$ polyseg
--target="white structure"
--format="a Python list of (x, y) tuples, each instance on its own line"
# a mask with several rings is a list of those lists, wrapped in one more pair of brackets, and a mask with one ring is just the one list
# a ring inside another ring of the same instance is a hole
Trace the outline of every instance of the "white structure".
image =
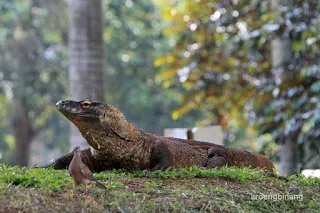
[(307, 170), (302, 170), (301, 174), (306, 177), (309, 178), (316, 178), (314, 177), (320, 178), (320, 169), (314, 169), (316, 170), (309, 169), (305, 169)]
[[(202, 141), (207, 142), (211, 142), (216, 144), (223, 145), (223, 134), (222, 130), (220, 126), (207, 126), (205, 127), (193, 128), (192, 131), (194, 136), (194, 140)], [(187, 139), (187, 134), (188, 128), (169, 128), (164, 130), (164, 136), (169, 137), (173, 137), (178, 138)]]

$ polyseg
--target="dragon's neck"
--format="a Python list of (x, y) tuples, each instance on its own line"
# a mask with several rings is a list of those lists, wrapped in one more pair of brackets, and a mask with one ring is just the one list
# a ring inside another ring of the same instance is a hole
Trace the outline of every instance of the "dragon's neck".
[(97, 151), (105, 153), (111, 153), (113, 154), (118, 153), (121, 155), (136, 146), (141, 142), (140, 138), (141, 134), (140, 130), (136, 128), (130, 123), (126, 121), (127, 122), (121, 122), (122, 126), (116, 125), (109, 126), (102, 122), (88, 125), (83, 125), (78, 128), (82, 135), (91, 146)]

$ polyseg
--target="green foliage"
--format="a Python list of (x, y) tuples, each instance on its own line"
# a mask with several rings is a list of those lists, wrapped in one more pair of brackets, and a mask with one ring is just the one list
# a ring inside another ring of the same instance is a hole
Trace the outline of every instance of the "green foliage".
[(62, 191), (64, 187), (69, 186), (73, 183), (72, 182), (67, 171), (54, 171), (48, 168), (47, 170), (34, 168), (32, 169), (16, 167), (9, 167), (4, 164), (0, 164), (0, 180), (6, 184), (19, 185), (26, 187), (33, 187), (37, 189), (44, 188), (55, 191)]
[[(235, 167), (226, 167), (222, 169), (200, 169), (197, 167), (191, 167), (189, 168), (180, 168), (172, 170), (168, 169), (164, 171), (155, 171), (148, 175), (149, 177), (154, 178), (169, 178), (173, 179), (186, 178), (206, 178), (211, 177), (226, 178), (230, 180), (237, 181), (244, 184), (249, 182), (253, 180), (266, 180), (271, 179), (263, 175), (258, 169), (239, 168)], [(136, 174), (139, 176), (144, 175), (143, 173), (141, 174)]]
[(104, 33), (107, 67), (106, 83), (107, 89), (107, 102), (111, 103), (119, 107), (126, 117), (137, 126), (158, 134), (163, 134), (163, 128), (178, 127), (193, 127), (196, 120), (201, 114), (199, 113), (192, 113), (187, 117), (174, 122), (170, 116), (172, 110), (180, 104), (182, 97), (179, 89), (164, 89), (156, 76), (158, 71), (153, 65), (153, 61), (168, 49), (168, 45), (166, 39), (161, 43), (160, 38), (164, 38), (161, 31), (163, 27), (157, 9), (152, 1), (141, 0), (128, 2), (124, 0), (118, 1), (114, 1), (108, 0), (105, 6), (105, 28)]
[[(173, 169), (169, 168), (163, 171), (159, 170), (151, 172), (144, 170), (133, 171), (117, 170), (115, 169), (95, 174), (96, 179), (107, 180), (108, 182), (106, 186), (111, 189), (117, 189), (125, 187), (118, 179), (126, 178), (130, 179), (147, 177), (153, 179), (173, 179), (200, 178), (220, 178), (238, 182), (242, 184), (253, 182), (275, 181), (284, 184), (284, 180), (271, 177), (264, 172), (258, 169), (231, 167), (224, 167), (220, 169), (201, 169), (195, 166), (187, 168), (179, 168)], [(41, 169), (39, 168), (11, 167), (4, 164), (0, 164), (0, 172), (1, 170), (0, 180), (8, 184), (26, 186), (24, 187), (46, 188), (50, 190), (59, 191), (63, 190), (66, 186), (71, 185), (72, 179), (66, 170)], [(288, 176), (288, 181), (306, 185), (311, 185), (320, 183), (320, 178), (306, 178), (300, 174)], [(149, 187), (158, 187), (162, 188), (163, 184), (153, 181), (145, 184)]]
[[(318, 154), (320, 133), (318, 128), (320, 123), (318, 86), (320, 80), (319, 53), (319, 41), (320, 5), (319, 1), (296, 1), (293, 6), (284, 9), (277, 15), (272, 12), (269, 1), (254, 1), (250, 0), (240, 1), (161, 1), (163, 10), (161, 15), (170, 25), (163, 32), (173, 40), (174, 45), (168, 54), (158, 58), (154, 64), (163, 68), (159, 76), (163, 80), (163, 87), (181, 85), (190, 91), (185, 94), (183, 104), (173, 112), (176, 118), (193, 109), (200, 108), (204, 111), (212, 113), (207, 119), (216, 121), (223, 127), (235, 128), (229, 123), (235, 123), (239, 126), (246, 127), (253, 124), (260, 134), (269, 133), (277, 143), (281, 143), (286, 138), (290, 138), (310, 152), (304, 159), (300, 159), (301, 163), (305, 163)], [(289, 39), (292, 43), (293, 54), (291, 62), (283, 67), (271, 67), (270, 45), (275, 36)]]
[[(53, 144), (53, 140), (58, 145), (66, 140), (61, 140), (61, 135), (64, 135), (66, 131), (65, 125), (60, 126), (56, 118), (57, 114), (54, 107), (54, 103), (63, 97), (67, 83), (66, 68), (66, 49), (63, 43), (65, 38), (66, 26), (66, 14), (64, 9), (66, 5), (60, 1), (52, 1), (48, 2), (40, 1), (28, 1), (17, 0), (13, 1), (1, 1), (0, 6), (1, 19), (0, 24), (0, 94), (4, 95), (6, 111), (5, 117), (6, 125), (4, 133), (15, 137), (15, 148), (22, 142), (17, 139), (18, 135), (26, 140), (22, 143), (29, 143), (40, 132), (48, 126), (52, 126), (52, 130), (46, 131), (47, 138), (49, 143)], [(0, 160), (5, 162), (18, 163), (13, 161), (19, 156), (15, 156), (10, 149), (4, 148), (0, 150), (1, 153), (11, 152), (11, 159), (6, 157)], [(25, 136), (18, 128), (18, 124), (27, 123)], [(5, 140), (1, 140), (0, 144), (8, 143)], [(59, 10), (59, 15), (54, 14)], [(50, 135), (54, 137), (48, 137)]]

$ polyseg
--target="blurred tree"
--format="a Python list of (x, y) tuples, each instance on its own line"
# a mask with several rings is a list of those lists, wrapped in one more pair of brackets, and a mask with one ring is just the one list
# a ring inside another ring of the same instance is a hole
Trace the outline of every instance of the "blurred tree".
[(156, 58), (164, 54), (170, 47), (170, 41), (163, 36), (162, 31), (164, 26), (159, 12), (155, 5), (152, 1), (144, 0), (138, 0), (134, 1), (126, 0), (107, 0), (104, 15), (105, 27), (104, 34), (105, 48), (108, 53), (106, 56), (108, 70), (106, 79), (107, 93), (107, 101), (119, 107), (126, 117), (137, 126), (154, 133), (163, 134), (163, 128), (184, 127), (194, 127), (197, 118), (204, 115), (199, 112), (191, 112), (186, 116), (178, 120), (171, 119), (171, 111), (181, 103), (182, 98), (181, 91), (182, 87), (170, 88), (162, 88), (161, 83), (156, 75), (159, 70), (152, 64)]
[(7, 121), (8, 115), (7, 117), (8, 111), (8, 100), (5, 96), (5, 95), (1, 93), (0, 96), (0, 130), (1, 128), (0, 135), (0, 162), (13, 163), (12, 160), (13, 160), (11, 156), (14, 149), (14, 141), (12, 135), (10, 135), (10, 125)]
[(311, 168), (315, 168), (319, 160), (320, 144), (318, 143), (320, 136), (320, 102), (319, 98), (320, 84), (320, 69), (319, 64), (320, 60), (319, 43), (320, 39), (318, 35), (320, 19), (319, 15), (320, 9), (320, 3), (317, 1), (311, 1), (307, 2), (301, 1), (275, 1), (273, 5), (277, 5), (275, 17), (279, 17), (271, 22), (276, 28), (272, 35), (271, 52), (271, 60), (273, 67), (269, 72), (260, 88), (261, 95), (268, 97), (264, 103), (257, 108), (257, 123), (262, 133), (271, 133), (276, 141), (280, 144), (280, 172), (290, 174), (295, 173), (298, 169)]
[[(71, 98), (74, 100), (78, 100), (89, 99), (97, 101), (104, 101), (104, 73), (105, 65), (103, 42), (103, 25), (102, 4), (102, 0), (69, 0), (68, 2), (70, 26), (69, 27), (69, 78)], [(76, 127), (71, 124), (71, 129), (70, 138), (71, 148), (79, 145), (83, 147), (88, 145), (80, 134)]]
[[(155, 64), (163, 69), (159, 76), (163, 81), (163, 86), (181, 85), (190, 91), (185, 96), (183, 104), (173, 112), (173, 117), (179, 117), (190, 110), (199, 108), (213, 114), (206, 119), (214, 120), (226, 128), (231, 124), (245, 127), (253, 124), (261, 134), (269, 133), (278, 144), (288, 140), (294, 142), (299, 148), (294, 154), (299, 163), (284, 172), (291, 174), (296, 169), (311, 166), (310, 162), (316, 162), (320, 147), (319, 141), (320, 131), (319, 88), (320, 90), (319, 43), (320, 3), (315, 0), (307, 1), (295, 1), (295, 5), (285, 7), (279, 4), (278, 15), (273, 12), (269, 1), (246, 0), (242, 1), (212, 1), (207, 0), (195, 1), (174, 1), (158, 0), (162, 5), (164, 19), (172, 24), (165, 29), (165, 34), (173, 39), (174, 47), (168, 54), (155, 60)], [(271, 50), (278, 52), (273, 47), (282, 48), (289, 45), (292, 49), (291, 60), (287, 63), (279, 67), (271, 59)], [(283, 39), (288, 38), (292, 42), (285, 45), (282, 41), (276, 45), (277, 38)]]
[[(287, 64), (292, 64), (292, 50), (291, 46), (292, 46), (290, 38), (285, 34), (276, 34), (275, 38), (271, 42), (271, 60), (272, 66), (274, 70), (285, 70)], [(280, 160), (280, 167), (279, 169), (282, 175), (285, 174), (293, 174), (296, 170), (297, 165), (299, 160), (298, 144), (289, 136), (284, 138), (280, 141), (279, 148), (279, 153), (281, 157)], [(281, 8), (286, 7), (292, 7), (292, 2), (285, 0), (272, 0), (271, 3), (272, 8), (275, 14), (281, 15)], [(282, 75), (280, 71), (278, 75), (279, 80), (282, 80)], [(286, 70), (287, 73), (290, 70)]]
[(64, 5), (55, 1), (46, 2), (33, 0), (31, 1), (15, 0), (17, 1), (1, 1), (0, 6), (1, 17), (0, 22), (0, 90), (2, 95), (1, 107), (7, 107), (7, 114), (5, 116), (7, 121), (5, 130), (6, 136), (1, 131), (1, 144), (7, 144), (6, 149), (14, 147), (16, 153), (11, 160), (6, 161), (24, 166), (28, 165), (30, 143), (35, 136), (47, 127), (49, 119), (55, 116), (51, 106), (57, 99), (57, 95), (64, 94), (65, 77), (61, 71), (65, 67), (64, 52), (64, 48), (60, 44), (64, 37), (64, 32), (62, 27), (60, 31), (55, 31), (55, 27), (59, 26), (65, 14), (61, 13), (59, 18), (52, 18), (53, 11)]

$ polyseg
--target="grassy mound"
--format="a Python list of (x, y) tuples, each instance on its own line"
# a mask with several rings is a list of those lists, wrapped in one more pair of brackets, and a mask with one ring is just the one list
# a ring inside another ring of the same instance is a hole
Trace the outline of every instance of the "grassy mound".
[(0, 164), (0, 211), (7, 212), (101, 212), (320, 212), (320, 182), (318, 178), (308, 179), (300, 175), (288, 177), (289, 181), (285, 181), (277, 178), (265, 176), (263, 172), (256, 169), (240, 168), (233, 167), (220, 169), (202, 170), (195, 167), (162, 171), (157, 171), (150, 173), (143, 171), (128, 172), (119, 170), (108, 171), (96, 174), (95, 177), (105, 184), (108, 190), (101, 189), (94, 185), (89, 188), (89, 195), (82, 195), (83, 188), (73, 189), (72, 179), (69, 175), (67, 170), (58, 171), (49, 169), (10, 167)]

